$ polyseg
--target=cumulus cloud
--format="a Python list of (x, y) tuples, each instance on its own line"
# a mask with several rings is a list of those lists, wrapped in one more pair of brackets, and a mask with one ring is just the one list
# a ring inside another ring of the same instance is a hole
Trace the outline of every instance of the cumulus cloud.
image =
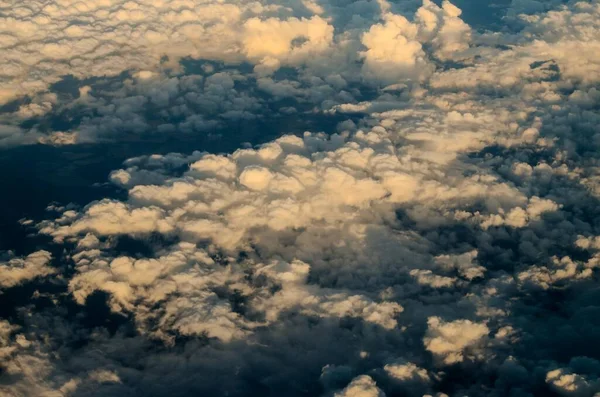
[(551, 385), (552, 388), (561, 395), (568, 396), (587, 395), (591, 395), (590, 385), (585, 379), (585, 378), (577, 374), (567, 373), (562, 368), (547, 372), (546, 378), (546, 382)]
[(452, 322), (445, 322), (437, 317), (432, 317), (428, 319), (428, 329), (423, 341), (426, 348), (429, 351), (436, 357), (440, 358), (444, 364), (452, 364), (462, 362), (465, 358), (477, 353), (477, 349), (484, 338), (489, 332), (488, 327), (484, 324), (474, 323), (468, 320), (456, 320)]
[(412, 363), (398, 363), (396, 364), (388, 364), (384, 366), (384, 369), (388, 375), (392, 378), (401, 382), (408, 382), (413, 381), (426, 383), (430, 382), (430, 378), (426, 370), (417, 366)]
[(435, 71), (435, 66), (425, 51), (424, 45), (432, 47), (432, 56), (445, 60), (460, 57), (460, 53), (468, 49), (470, 44), (471, 32), (470, 27), (459, 18), (462, 11), (448, 1), (444, 1), (441, 8), (429, 0), (425, 0), (416, 13), (414, 24), (403, 16), (389, 12), (389, 5), (382, 7), (382, 15), (383, 23), (376, 24), (363, 34), (361, 40), (367, 50), (361, 53), (364, 58), (363, 73), (365, 78), (374, 80), (384, 85), (397, 83), (406, 80), (424, 81)]
[(271, 69), (278, 69), (281, 64), (300, 64), (307, 61), (311, 55), (317, 55), (328, 49), (333, 39), (333, 27), (325, 20), (318, 16), (314, 16), (309, 19), (301, 19), (291, 18), (284, 21), (273, 18), (262, 20), (258, 18), (252, 18), (245, 22), (243, 28), (243, 51), (249, 60), (259, 60), (259, 66), (262, 72)]
[(7, 288), (15, 286), (32, 280), (38, 277), (43, 277), (55, 273), (56, 269), (49, 265), (53, 257), (50, 252), (42, 250), (33, 253), (23, 258), (15, 257), (9, 253), (8, 259), (0, 262), (0, 287)]
[(372, 378), (366, 375), (355, 378), (345, 389), (340, 392), (335, 394), (336, 397), (384, 397), (385, 395), (376, 385)]
[(420, 80), (427, 77), (428, 69), (431, 74), (431, 68), (427, 63), (426, 57), (421, 44), (416, 38), (418, 29), (404, 17), (400, 15), (385, 15), (385, 23), (372, 26), (362, 37), (362, 42), (367, 49), (363, 54), (365, 61), (363, 72), (367, 78), (371, 78), (379, 80), (385, 85), (404, 79), (412, 79)]

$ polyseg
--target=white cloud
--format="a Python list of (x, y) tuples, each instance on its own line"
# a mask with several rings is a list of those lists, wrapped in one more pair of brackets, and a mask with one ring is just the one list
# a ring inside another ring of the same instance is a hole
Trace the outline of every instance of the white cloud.
[(575, 373), (571, 373), (567, 370), (563, 369), (557, 369), (548, 372), (546, 376), (546, 382), (551, 385), (552, 389), (562, 396), (586, 396), (591, 395), (594, 391), (598, 391), (596, 386), (596, 390), (592, 390), (593, 387), (590, 384), (585, 378), (580, 375)]
[(430, 317), (428, 320), (428, 327), (427, 332), (423, 340), (426, 349), (442, 362), (447, 365), (461, 362), (467, 358), (476, 358), (489, 332), (488, 328), (485, 324), (477, 323), (467, 320), (457, 320), (450, 322), (445, 322), (438, 317)]
[(425, 369), (419, 367), (413, 363), (397, 363), (393, 364), (389, 364), (385, 365), (384, 369), (389, 376), (394, 379), (401, 382), (414, 382), (429, 383), (431, 380), (429, 375)]
[(7, 288), (15, 286), (32, 280), (38, 277), (42, 277), (50, 275), (56, 272), (56, 269), (49, 265), (53, 257), (50, 252), (41, 250), (33, 253), (23, 258), (15, 257), (9, 253), (9, 260), (0, 261), (0, 287)]
[(340, 392), (335, 394), (336, 397), (385, 397), (385, 393), (382, 392), (376, 385), (375, 381), (370, 377), (366, 375), (362, 375), (352, 380), (352, 381), (345, 389)]
[(276, 69), (282, 64), (296, 65), (305, 62), (312, 56), (317, 55), (327, 50), (332, 43), (333, 35), (333, 27), (325, 20), (318, 16), (307, 19), (291, 18), (283, 21), (275, 18), (271, 18), (264, 20), (257, 18), (252, 18), (246, 21), (243, 26), (243, 50), (248, 59), (257, 60), (262, 69)]
[(422, 81), (433, 71), (420, 42), (417, 39), (418, 28), (409, 22), (406, 18), (400, 15), (384, 14), (385, 23), (373, 25), (362, 37), (361, 41), (367, 50), (361, 54), (365, 59), (363, 73), (367, 79), (372, 79), (384, 85), (390, 84), (407, 79), (413, 79), (417, 81)]

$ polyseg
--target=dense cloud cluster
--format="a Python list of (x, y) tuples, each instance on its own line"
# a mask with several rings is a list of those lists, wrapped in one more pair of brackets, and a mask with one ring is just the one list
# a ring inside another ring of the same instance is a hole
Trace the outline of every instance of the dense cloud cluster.
[(129, 1), (113, 0), (82, 5), (78, 1), (56, 2), (37, 1), (25, 3), (8, 1), (0, 5), (0, 46), (5, 60), (0, 78), (0, 146), (41, 143), (53, 145), (135, 139), (140, 135), (218, 134), (218, 130), (259, 118), (276, 118), (297, 113), (319, 113), (345, 103), (355, 103), (371, 95), (373, 87), (428, 79), (435, 69), (435, 61), (461, 59), (471, 40), (471, 30), (459, 17), (461, 11), (446, 1), (441, 8), (432, 1), (423, 2), (412, 22), (393, 10), (417, 10), (418, 1), (410, 1), (399, 5), (361, 1), (347, 5), (339, 4), (321, 5), (307, 0), (268, 4), (253, 2)]
[[(247, 395), (361, 397), (403, 396), (600, 396), (599, 299), (600, 235), (600, 3), (596, 0), (565, 3), (514, 0), (505, 12), (506, 28), (500, 31), (471, 28), (451, 2), (286, 2), (105, 1), (86, 3), (68, 1), (0, 3), (0, 44), (10, 62), (0, 73), (0, 100), (10, 105), (0, 122), (0, 144), (73, 144), (126, 139), (141, 135), (212, 134), (231, 123), (285, 117), (342, 117), (335, 130), (285, 134), (261, 145), (249, 145), (229, 153), (193, 152), (143, 155), (129, 159), (108, 178), (124, 195), (96, 200), (83, 207), (51, 205), (46, 219), (21, 221), (32, 233), (49, 237), (48, 247), (19, 258), (12, 253), (0, 259), (0, 298), (26, 294), (25, 302), (0, 319), (0, 392), (10, 396)], [(44, 118), (56, 112), (78, 120), (68, 131), (42, 130)], [(67, 73), (77, 80), (70, 94), (52, 92)]]

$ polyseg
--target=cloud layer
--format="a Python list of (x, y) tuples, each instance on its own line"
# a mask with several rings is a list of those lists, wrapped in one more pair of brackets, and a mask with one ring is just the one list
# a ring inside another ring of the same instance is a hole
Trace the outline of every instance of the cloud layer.
[[(71, 131), (43, 132), (39, 124), (26, 131), (24, 125), (6, 122), (6, 140), (60, 144), (119, 140), (130, 134), (209, 134), (227, 123), (282, 117), (341, 117), (336, 129), (292, 135), (280, 130), (279, 138), (226, 153), (190, 152), (146, 155), (128, 159), (108, 180), (123, 193), (121, 198), (101, 198), (83, 207), (52, 205), (46, 219), (21, 222), (33, 232), (50, 238), (47, 249), (0, 261), (0, 297), (23, 293), (23, 302), (0, 322), (0, 391), (8, 395), (130, 395), (443, 396), (593, 396), (600, 392), (600, 360), (596, 270), (600, 264), (598, 142), (600, 3), (593, 1), (551, 5), (513, 0), (504, 32), (471, 29), (455, 4), (425, 0), (421, 4), (292, 2), (283, 4), (105, 1), (87, 5), (68, 1), (10, 8), (4, 19), (11, 32), (0, 36), (10, 62), (2, 84), (5, 101), (29, 97), (6, 114), (28, 121), (58, 111), (86, 114)], [(51, 86), (68, 73), (84, 83), (73, 96), (53, 94)]]

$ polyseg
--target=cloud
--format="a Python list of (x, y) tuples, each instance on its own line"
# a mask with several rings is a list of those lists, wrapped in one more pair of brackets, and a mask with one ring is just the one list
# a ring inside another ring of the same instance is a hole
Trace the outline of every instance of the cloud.
[(282, 64), (298, 64), (306, 61), (312, 55), (321, 53), (330, 47), (333, 37), (333, 27), (325, 20), (318, 16), (314, 16), (309, 19), (299, 19), (293, 18), (283, 21), (273, 18), (262, 20), (254, 17), (244, 23), (243, 46), (245, 55), (252, 60), (259, 60), (261, 69), (276, 69)]
[(56, 272), (56, 269), (49, 265), (53, 257), (50, 252), (42, 250), (30, 254), (23, 258), (15, 257), (9, 252), (8, 258), (0, 262), (0, 287), (5, 288), (9, 288), (32, 280), (38, 277), (42, 277), (50, 275)]
[(410, 23), (407, 19), (399, 15), (389, 14), (384, 16), (385, 23), (372, 26), (362, 37), (362, 43), (367, 49), (363, 54), (365, 61), (363, 68), (363, 72), (365, 76), (379, 81), (385, 85), (404, 79), (414, 79), (418, 81), (425, 79), (431, 71), (421, 44), (416, 38), (418, 32), (416, 27)]
[(426, 383), (430, 382), (430, 378), (426, 370), (419, 367), (412, 363), (407, 363), (405, 364), (400, 363), (396, 364), (389, 364), (385, 365), (384, 369), (390, 377), (401, 382), (409, 382), (413, 381)]
[[(7, 111), (5, 135), (11, 142), (30, 120), (42, 120), (53, 112), (86, 115), (72, 131), (42, 131), (40, 121), (27, 137), (49, 143), (92, 142), (121, 139), (121, 134), (211, 134), (220, 126), (261, 121), (340, 117), (337, 127), (314, 122), (310, 132), (290, 135), (278, 129), (276, 138), (235, 150), (160, 154), (132, 157), (108, 177), (119, 193), (81, 206), (58, 206), (36, 225), (42, 241), (46, 236), (61, 265), (53, 268), (48, 250), (3, 262), (7, 294), (18, 294), (20, 284), (56, 274), (66, 283), (34, 292), (0, 323), (0, 353), (6, 362), (0, 385), (10, 395), (61, 393), (65, 395), (322, 395), (353, 396), (414, 395), (592, 395), (598, 391), (598, 317), (596, 276), (600, 261), (598, 223), (598, 81), (596, 55), (598, 1), (570, 3), (556, 9), (533, 2), (513, 2), (504, 31), (474, 31), (462, 19), (460, 10), (448, 2), (357, 2), (341, 5), (323, 2), (189, 4), (185, 2), (160, 2), (153, 5), (117, 2), (84, 6), (67, 3), (45, 5), (48, 24), (22, 9), (23, 18), (11, 18), (10, 60), (29, 42), (31, 67), (5, 81), (19, 81), (17, 94), (31, 97)], [(68, 63), (79, 82), (71, 97), (46, 93)], [(35, 84), (27, 85), (46, 63), (57, 65)], [(35, 38), (61, 31), (55, 42), (41, 42)], [(512, 30), (516, 15), (523, 13), (518, 30)], [(87, 48), (103, 55), (80, 55)], [(68, 24), (76, 18), (94, 23)]]
[(547, 372), (546, 381), (556, 393), (562, 396), (580, 396), (591, 395), (599, 390), (599, 385), (597, 383), (597, 378), (592, 384), (582, 376), (564, 369), (558, 369)]
[(459, 18), (462, 11), (448, 1), (444, 1), (441, 8), (431, 1), (426, 0), (416, 13), (415, 23), (411, 23), (405, 16), (389, 13), (389, 6), (382, 9), (382, 17), (384, 23), (375, 24), (361, 36), (361, 42), (368, 49), (360, 54), (364, 57), (363, 73), (365, 78), (374, 80), (384, 85), (391, 84), (406, 80), (413, 80), (421, 82), (429, 78), (436, 68), (425, 51), (424, 45), (431, 46), (433, 56), (443, 60), (452, 59), (469, 48), (471, 37), (471, 28)]
[(370, 377), (366, 375), (362, 375), (352, 380), (352, 381), (344, 390), (339, 393), (334, 394), (337, 397), (383, 397), (386, 395), (381, 390), (377, 388), (376, 383)]
[(456, 320), (452, 322), (445, 322), (437, 317), (430, 317), (428, 320), (428, 329), (423, 341), (426, 349), (445, 364), (452, 364), (462, 362), (467, 357), (471, 357), (472, 352), (476, 354), (479, 343), (488, 335), (489, 331), (488, 327), (484, 324), (474, 323), (468, 320)]

